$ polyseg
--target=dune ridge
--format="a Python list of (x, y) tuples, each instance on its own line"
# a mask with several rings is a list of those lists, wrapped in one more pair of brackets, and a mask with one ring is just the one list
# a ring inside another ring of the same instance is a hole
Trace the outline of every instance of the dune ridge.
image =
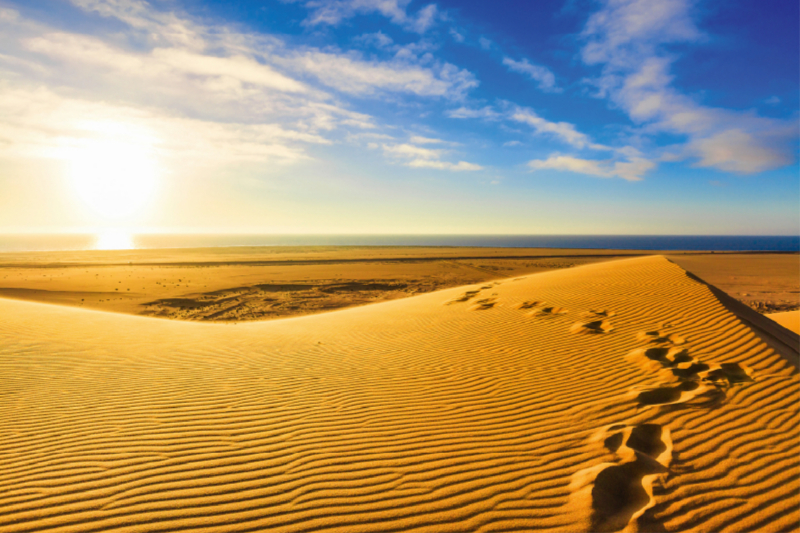
[(590, 265), (454, 289), (320, 315), (232, 325), (176, 322), (0, 299), (0, 531), (381, 531), (789, 531), (800, 522), (800, 377), (797, 370), (797, 336), (761, 317), (752, 317), (663, 257), (651, 256)]

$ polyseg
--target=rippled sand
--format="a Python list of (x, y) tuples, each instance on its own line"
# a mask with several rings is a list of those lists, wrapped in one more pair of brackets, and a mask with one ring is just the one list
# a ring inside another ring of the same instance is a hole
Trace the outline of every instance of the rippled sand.
[(800, 522), (800, 384), (797, 336), (698, 280), (661, 256), (651, 256), (596, 264), (436, 292), (410, 298), (312, 316), (232, 325), (171, 321), (0, 299), (0, 531), (378, 531), (788, 531)]

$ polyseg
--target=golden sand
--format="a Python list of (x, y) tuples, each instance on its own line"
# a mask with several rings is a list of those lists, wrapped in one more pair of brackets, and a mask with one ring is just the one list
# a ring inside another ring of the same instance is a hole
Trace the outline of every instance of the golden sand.
[[(437, 290), (626, 257), (655, 254), (651, 251), (524, 248), (417, 247), (323, 247), (242, 247), (195, 249), (1, 253), (0, 258), (0, 297), (67, 305), (99, 310), (194, 321), (236, 322), (305, 315), (412, 296)], [(668, 259), (762, 313), (800, 309), (800, 254), (780, 253), (671, 252)]]
[(800, 522), (800, 388), (797, 336), (692, 276), (663, 257), (653, 256), (594, 264), (311, 316), (231, 325), (171, 321), (0, 299), (0, 532), (307, 531), (788, 531)]
[(787, 329), (800, 335), (800, 310), (793, 311), (790, 311), (770, 314), (766, 315), (771, 319)]

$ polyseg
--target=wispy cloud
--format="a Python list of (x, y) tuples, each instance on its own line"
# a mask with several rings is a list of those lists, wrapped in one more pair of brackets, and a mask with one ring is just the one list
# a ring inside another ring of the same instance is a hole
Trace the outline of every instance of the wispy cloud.
[(533, 160), (528, 162), (528, 167), (533, 171), (543, 170), (547, 169), (572, 172), (602, 178), (621, 178), (628, 181), (640, 181), (645, 173), (655, 167), (655, 164), (641, 157), (632, 157), (625, 161), (615, 161), (611, 159), (603, 160), (593, 160), (564, 155), (552, 155), (544, 160)]
[(555, 122), (549, 121), (541, 117), (534, 110), (519, 107), (513, 110), (509, 115), (510, 119), (514, 121), (526, 124), (532, 127), (537, 134), (548, 135), (562, 141), (579, 149), (587, 148), (598, 149), (608, 149), (605, 146), (591, 142), (588, 136), (578, 131), (575, 125), (567, 122)]
[(359, 15), (378, 14), (388, 18), (391, 22), (408, 30), (419, 33), (424, 33), (436, 23), (439, 17), (439, 11), (436, 4), (429, 4), (423, 7), (413, 14), (408, 13), (408, 6), (411, 0), (308, 0), (302, 2), (310, 11), (309, 16), (304, 22), (308, 26), (325, 25), (335, 26), (346, 20)]
[(509, 70), (526, 75), (536, 82), (539, 89), (545, 92), (559, 93), (564, 90), (556, 86), (555, 76), (551, 70), (543, 66), (530, 63), (529, 59), (523, 58), (520, 62), (508, 57), (504, 57), (503, 64), (507, 66)]
[[(440, 170), (461, 171), (475, 171), (484, 169), (480, 165), (464, 161), (452, 162), (441, 160), (447, 151), (440, 149), (427, 148), (408, 143), (401, 143), (399, 144), (381, 144), (380, 147), (387, 156), (401, 162), (405, 165), (412, 168), (428, 168)], [(376, 148), (380, 146), (372, 143), (371, 147)]]
[(496, 120), (500, 118), (501, 114), (497, 112), (490, 106), (485, 106), (481, 108), (471, 108), (462, 106), (458, 108), (446, 111), (445, 113), (447, 117), (458, 119), (472, 119), (476, 118), (488, 120)]
[[(208, 26), (180, 13), (159, 11), (141, 0), (71, 0), (77, 7), (123, 23), (127, 30), (105, 34), (101, 26), (85, 32), (70, 31), (27, 19), (13, 9), (0, 8), (0, 31), (3, 37), (0, 70), (7, 82), (0, 87), (0, 101), (17, 103), (24, 93), (37, 94), (36, 86), (51, 86), (46, 98), (41, 97), (20, 107), (39, 117), (49, 106), (61, 109), (61, 122), (53, 130), (62, 138), (75, 138), (74, 127), (81, 115), (113, 117), (115, 108), (130, 122), (133, 110), (141, 111), (134, 122), (140, 125), (149, 120), (157, 131), (170, 131), (194, 141), (188, 145), (205, 146), (204, 153), (227, 157), (278, 159), (288, 162), (306, 158), (305, 145), (335, 142), (334, 132), (344, 130), (345, 138), (354, 138), (352, 131), (377, 128), (373, 117), (350, 109), (348, 97), (375, 97), (389, 93), (457, 101), (479, 83), (470, 72), (432, 57), (424, 43), (395, 46), (387, 36), (382, 42), (394, 55), (389, 59), (365, 58), (360, 52), (344, 52), (335, 48), (291, 47), (273, 36), (235, 31), (225, 26)], [(4, 128), (15, 130), (4, 153), (28, 150), (43, 124), (10, 112)], [(420, 9), (414, 17), (398, 15), (396, 20), (422, 28), (438, 13), (434, 7)], [(188, 149), (173, 142), (160, 144), (162, 150), (172, 147), (180, 154)], [(211, 138), (218, 140), (218, 150), (209, 145)], [(407, 3), (396, 3), (397, 9), (405, 9)], [(394, 7), (384, 6), (388, 14)]]
[[(540, 116), (532, 109), (513, 105), (508, 102), (500, 102), (500, 106), (503, 111), (499, 112), (490, 106), (479, 108), (468, 108), (464, 107), (449, 111), (447, 116), (464, 119), (475, 118), (487, 120), (506, 120), (527, 125), (532, 128), (535, 135), (547, 137), (567, 145), (576, 150), (581, 151), (589, 150), (594, 151), (610, 152), (613, 157), (603, 160), (587, 159), (571, 155), (554, 154), (547, 159), (530, 161), (528, 165), (533, 170), (547, 169), (564, 170), (600, 177), (617, 177), (632, 181), (641, 180), (645, 174), (657, 165), (631, 146), (613, 147), (594, 142), (589, 136), (578, 130), (575, 124), (562, 121), (556, 122), (548, 120)], [(510, 141), (502, 145), (508, 147), (519, 145), (520, 141)]]
[(412, 135), (409, 139), (410, 143), (419, 145), (420, 144), (424, 145), (425, 144), (440, 144), (438, 145), (447, 144), (453, 144), (449, 142), (441, 139), (422, 136), (416, 135)]
[(607, 0), (601, 9), (589, 18), (582, 35), (586, 42), (581, 52), (582, 60), (588, 65), (602, 65), (602, 75), (590, 81), (598, 88), (597, 96), (609, 98), (612, 103), (626, 112), (634, 122), (642, 126), (644, 134), (664, 132), (686, 136), (686, 141), (682, 149), (674, 151), (696, 160), (696, 165), (743, 173), (754, 173), (783, 166), (794, 161), (793, 143), (797, 136), (796, 124), (758, 116), (751, 112), (743, 112), (704, 106), (675, 88), (670, 68), (677, 57), (664, 51), (664, 46), (675, 43), (698, 42), (707, 38), (697, 27), (692, 17), (694, 1), (686, 0)]
[(288, 55), (278, 60), (286, 68), (302, 73), (311, 73), (327, 86), (346, 93), (362, 95), (373, 95), (383, 92), (396, 92), (427, 96), (445, 97), (457, 100), (463, 98), (468, 91), (479, 84), (470, 72), (448, 63), (434, 62), (429, 66), (423, 66), (410, 60), (402, 59), (394, 59), (387, 61), (365, 60), (358, 52), (342, 53), (333, 53), (311, 50), (301, 53)]
[(32, 90), (14, 89), (3, 83), (0, 87), (0, 113), (4, 118), (0, 127), (0, 138), (12, 141), (0, 144), (0, 155), (16, 157), (34, 157), (50, 159), (68, 159), (72, 149), (104, 142), (116, 142), (145, 147), (164, 161), (179, 164), (219, 164), (248, 161), (287, 163), (308, 158), (304, 148), (309, 144), (331, 144), (322, 136), (286, 129), (276, 124), (220, 123), (195, 119), (175, 117), (122, 105), (63, 97), (44, 88)]

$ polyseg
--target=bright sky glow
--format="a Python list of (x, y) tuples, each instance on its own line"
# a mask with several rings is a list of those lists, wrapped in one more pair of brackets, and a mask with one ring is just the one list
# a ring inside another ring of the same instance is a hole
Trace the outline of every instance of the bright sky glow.
[(120, 250), (133, 249), (134, 247), (133, 237), (128, 233), (122, 230), (107, 229), (99, 233), (93, 249), (102, 250)]
[(152, 155), (134, 144), (103, 141), (95, 141), (84, 146), (73, 148), (69, 155), (69, 176), (78, 194), (85, 204), (105, 220), (120, 220), (135, 214), (151, 199), (156, 185), (158, 170)]
[(406, 233), (798, 234), (800, 230), (800, 181), (798, 163), (800, 68), (800, 7), (796, 0), (521, 0), (517, 2), (384, 0), (151, 0), (0, 0), (0, 231), (64, 231), (119, 227), (171, 231)]

